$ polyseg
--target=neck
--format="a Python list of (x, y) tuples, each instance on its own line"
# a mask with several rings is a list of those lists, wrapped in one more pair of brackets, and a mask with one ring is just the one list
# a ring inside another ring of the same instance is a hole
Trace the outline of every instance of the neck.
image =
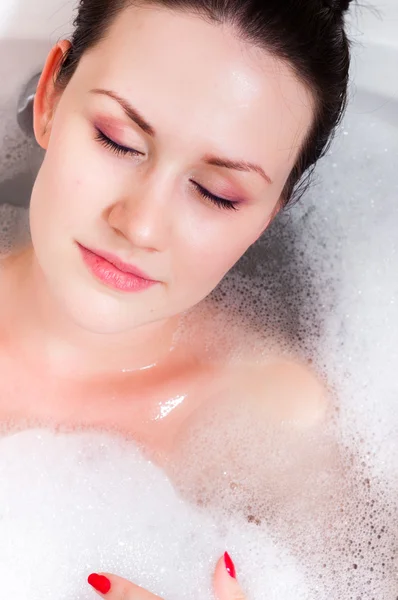
[(99, 374), (111, 374), (144, 370), (162, 362), (170, 353), (173, 347), (173, 339), (179, 323), (179, 316), (162, 321), (145, 325), (127, 332), (115, 334), (103, 334), (93, 333), (80, 327), (69, 318), (49, 289), (36, 259), (32, 247), (14, 260), (10, 285), (15, 291), (9, 290), (12, 316), (8, 321), (12, 326), (11, 337), (23, 346), (23, 350), (33, 357), (40, 357), (40, 361), (46, 363), (52, 372), (77, 376), (87, 376)]

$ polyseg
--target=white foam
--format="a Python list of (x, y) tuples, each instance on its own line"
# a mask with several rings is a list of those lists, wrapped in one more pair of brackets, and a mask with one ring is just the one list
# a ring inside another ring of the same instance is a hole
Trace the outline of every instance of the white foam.
[(8, 255), (15, 251), (16, 248), (26, 243), (29, 238), (29, 218), (28, 209), (20, 207), (16, 207), (9, 204), (0, 204), (0, 258)]
[[(110, 571), (130, 579), (163, 597), (181, 600), (212, 598), (211, 575), (217, 560), (228, 547), (241, 573), (243, 582), (253, 598), (262, 599), (262, 590), (267, 589), (271, 600), (290, 599), (296, 589), (303, 590), (303, 577), (293, 558), (280, 546), (275, 545), (266, 533), (235, 519), (208, 514), (181, 500), (164, 474), (143, 457), (133, 443), (124, 443), (104, 434), (53, 434), (47, 431), (27, 431), (0, 439), (0, 575), (2, 596), (20, 600), (88, 599), (95, 597), (86, 582), (87, 575), (94, 571)], [(300, 592), (295, 598), (305, 598)]]

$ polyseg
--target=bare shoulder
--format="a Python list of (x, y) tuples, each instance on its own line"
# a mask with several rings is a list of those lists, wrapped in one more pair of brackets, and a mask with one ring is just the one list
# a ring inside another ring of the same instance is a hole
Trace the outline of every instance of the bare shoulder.
[(328, 406), (327, 392), (325, 386), (316, 374), (306, 365), (284, 358), (276, 358), (260, 364), (250, 365), (243, 365), (230, 371), (229, 384), (234, 395), (250, 407), (260, 419), (265, 419), (270, 422), (279, 423), (283, 422), (295, 428), (311, 428), (322, 422), (325, 418)]

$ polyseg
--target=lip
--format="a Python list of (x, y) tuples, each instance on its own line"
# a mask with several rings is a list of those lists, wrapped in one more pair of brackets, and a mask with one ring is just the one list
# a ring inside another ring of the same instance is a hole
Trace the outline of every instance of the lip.
[(120, 291), (129, 292), (135, 292), (142, 291), (160, 282), (152, 279), (142, 271), (133, 265), (126, 263), (117, 257), (109, 253), (95, 250), (91, 250), (82, 245), (77, 243), (84, 262), (94, 276), (107, 286)]

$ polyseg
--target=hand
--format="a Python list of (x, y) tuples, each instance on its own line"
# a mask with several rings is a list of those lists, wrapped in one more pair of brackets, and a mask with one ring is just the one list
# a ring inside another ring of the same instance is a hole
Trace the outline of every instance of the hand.
[[(139, 587), (125, 579), (108, 573), (90, 574), (88, 581), (101, 597), (107, 600), (161, 600), (159, 597)], [(235, 573), (235, 568), (232, 561), (226, 552), (223, 557), (217, 563), (213, 580), (215, 593), (217, 600), (246, 600), (244, 595), (237, 581)]]

